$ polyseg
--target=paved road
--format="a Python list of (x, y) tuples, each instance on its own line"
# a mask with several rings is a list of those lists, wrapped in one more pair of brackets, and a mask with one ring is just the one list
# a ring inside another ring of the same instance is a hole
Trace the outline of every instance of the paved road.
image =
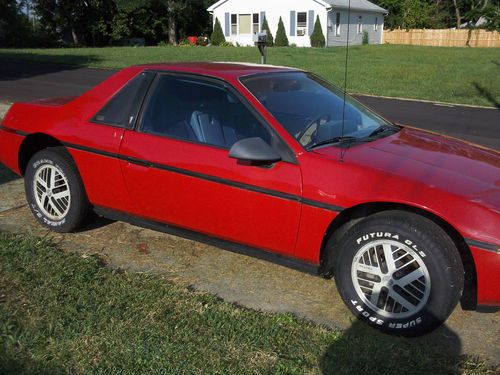
[[(362, 96), (356, 96), (359, 100), (392, 121), (434, 131), (470, 141), (484, 146), (500, 150), (500, 109), (492, 109), (474, 108), (462, 106), (446, 106), (422, 102)], [(82, 68), (53, 64), (43, 64), (5, 60), (0, 60), (0, 100), (9, 101), (16, 101), (31, 100), (40, 98), (79, 95), (112, 75), (114, 71), (109, 70)]]

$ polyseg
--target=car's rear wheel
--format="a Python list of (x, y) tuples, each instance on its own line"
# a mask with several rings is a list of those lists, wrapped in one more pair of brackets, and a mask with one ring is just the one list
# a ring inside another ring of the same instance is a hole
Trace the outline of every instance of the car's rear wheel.
[(338, 246), (335, 258), (335, 276), (337, 287), (344, 301), (353, 313), (361, 319), (388, 333), (409, 336), (424, 334), (436, 328), (446, 320), (459, 301), (463, 288), (464, 272), (460, 257), (452, 240), (440, 227), (430, 220), (416, 214), (391, 211), (372, 215), (359, 222), (343, 235)]
[(79, 174), (73, 161), (62, 147), (41, 150), (31, 158), (26, 169), (25, 180), (25, 190), (28, 203), (34, 215), (41, 224), (50, 229), (59, 232), (71, 232), (80, 226), (88, 211), (89, 204)]

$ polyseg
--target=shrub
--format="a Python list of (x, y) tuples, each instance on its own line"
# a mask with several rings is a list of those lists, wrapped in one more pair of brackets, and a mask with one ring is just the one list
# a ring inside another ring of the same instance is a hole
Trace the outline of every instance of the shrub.
[(202, 46), (207, 46), (209, 43), (209, 39), (205, 36), (200, 36), (197, 41), (197, 45)]
[(211, 44), (215, 46), (218, 46), (226, 42), (226, 40), (220, 23), (218, 19), (219, 18), (216, 18), (213, 31), (211, 35)]
[(281, 17), (280, 16), (275, 42), (275, 46), (280, 47), (284, 47), (289, 46), (289, 42), (286, 33), (284, 25)]
[(313, 32), (310, 37), (311, 46), (314, 47), (325, 47), (326, 43), (321, 24), (319, 16), (317, 16), (315, 23)]
[(222, 47), (234, 47), (234, 44), (230, 42), (225, 41), (219, 45)]
[(363, 45), (368, 45), (369, 43), (369, 35), (367, 31), (365, 31), (367, 30), (363, 31), (362, 42)]
[(262, 31), (266, 30), (267, 32), (267, 46), (271, 47), (274, 46), (274, 39), (269, 27), (268, 23), (266, 18), (264, 17), (262, 25)]

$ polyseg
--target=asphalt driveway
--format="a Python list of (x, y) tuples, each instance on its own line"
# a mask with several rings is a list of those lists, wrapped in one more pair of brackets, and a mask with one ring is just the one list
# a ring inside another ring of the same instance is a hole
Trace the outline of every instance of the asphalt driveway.
[[(363, 96), (355, 96), (358, 100), (374, 109), (388, 119), (399, 123), (433, 131), (466, 140), (484, 146), (500, 150), (500, 109), (490, 109), (462, 106), (445, 105), (407, 100), (402, 100)], [(0, 101), (14, 102), (45, 98), (79, 95), (112, 75), (115, 71), (109, 70), (84, 68), (54, 64), (44, 64), (22, 61), (0, 60)]]

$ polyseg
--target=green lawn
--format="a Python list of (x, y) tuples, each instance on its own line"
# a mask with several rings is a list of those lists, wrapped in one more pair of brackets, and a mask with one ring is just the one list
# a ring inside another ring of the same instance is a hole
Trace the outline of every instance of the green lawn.
[(396, 369), (400, 374), (445, 373), (487, 374), (489, 370), (482, 363), (469, 358), (458, 358), (445, 353), (446, 346), (424, 344), (420, 341), (388, 337), (357, 323), (344, 333), (327, 329), (285, 314), (266, 314), (225, 303), (213, 296), (194, 292), (174, 285), (158, 275), (131, 273), (108, 268), (97, 258), (64, 253), (46, 240), (25, 236), (0, 233), (0, 374), (93, 374), (116, 373), (122, 374), (197, 373), (271, 373), (386, 374)]
[[(500, 106), (500, 48), (450, 48), (384, 45), (376, 46), (351, 46), (348, 75), (348, 92), (359, 93), (488, 106)], [(16, 50), (0, 49), (0, 58), (11, 58), (63, 63), (106, 68), (118, 68), (134, 64), (175, 61), (199, 61), (203, 60), (259, 62), (259, 56), (256, 48), (234, 47), (210, 47), (206, 48), (186, 47), (149, 47), (145, 48), (123, 47), (125, 48), (41, 49), (28, 49)], [(300, 48), (288, 48), (270, 48), (268, 61), (270, 64), (291, 66), (310, 70), (326, 78), (343, 87), (345, 67), (345, 47), (322, 49)]]

